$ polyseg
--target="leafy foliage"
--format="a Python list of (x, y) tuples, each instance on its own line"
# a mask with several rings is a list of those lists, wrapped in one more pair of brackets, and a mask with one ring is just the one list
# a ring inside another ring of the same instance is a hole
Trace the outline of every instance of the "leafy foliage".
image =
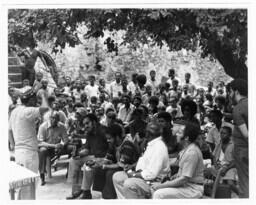
[(108, 50), (112, 52), (118, 53), (118, 48), (123, 44), (128, 44), (137, 50), (139, 44), (157, 45), (161, 47), (166, 43), (171, 51), (176, 51), (183, 48), (195, 51), (200, 45), (203, 50), (202, 56), (204, 57), (210, 54), (222, 64), (226, 73), (232, 77), (241, 77), (247, 79), (247, 66), (245, 65), (247, 54), (247, 10), (243, 9), (103, 9), (37, 9), (35, 10), (9, 10), (9, 45), (17, 44), (21, 47), (27, 45), (34, 40), (52, 41), (54, 45), (53, 52), (61, 52), (67, 44), (72, 47), (80, 43), (77, 29), (80, 25), (84, 25), (88, 28), (84, 36), (86, 38), (96, 38), (104, 36), (104, 31), (114, 31), (125, 30), (123, 42), (118, 45), (111, 38), (106, 41)]

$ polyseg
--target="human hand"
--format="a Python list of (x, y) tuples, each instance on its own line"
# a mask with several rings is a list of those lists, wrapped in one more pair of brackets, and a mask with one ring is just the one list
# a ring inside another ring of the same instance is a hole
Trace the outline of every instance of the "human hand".
[(228, 170), (226, 166), (223, 166), (220, 170), (220, 174), (222, 177), (225, 176)]
[(126, 172), (128, 176), (128, 178), (134, 177), (135, 172), (131, 170), (130, 170)]
[(59, 143), (57, 144), (55, 144), (55, 149), (59, 151), (60, 150), (63, 148), (63, 145)]
[(151, 186), (151, 189), (154, 191), (158, 190), (158, 189), (162, 188), (160, 183), (159, 182), (155, 182), (157, 183), (153, 183)]

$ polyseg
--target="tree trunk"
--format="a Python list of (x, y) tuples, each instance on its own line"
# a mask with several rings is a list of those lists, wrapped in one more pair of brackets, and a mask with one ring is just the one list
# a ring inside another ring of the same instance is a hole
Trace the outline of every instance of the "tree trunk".
[(248, 79), (248, 69), (245, 63), (238, 59), (236, 61), (233, 56), (232, 51), (230, 48), (225, 48), (222, 46), (221, 46), (220, 42), (216, 42), (214, 45), (214, 47), (213, 52), (216, 58), (220, 63), (223, 67), (226, 74), (235, 79), (235, 78), (239, 78), (243, 79), (247, 81)]

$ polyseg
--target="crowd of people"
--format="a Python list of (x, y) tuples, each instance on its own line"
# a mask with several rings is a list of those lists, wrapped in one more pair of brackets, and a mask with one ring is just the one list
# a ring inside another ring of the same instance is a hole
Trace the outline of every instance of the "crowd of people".
[[(67, 199), (92, 199), (91, 190), (101, 191), (103, 199), (142, 199), (203, 198), (205, 179), (210, 178), (216, 178), (216, 173), (221, 172), (222, 182), (230, 185), (230, 189), (242, 198), (249, 197), (248, 150), (248, 118), (247, 81), (236, 79), (228, 83), (219, 82), (214, 86), (213, 82), (209, 82), (207, 88), (199, 88), (190, 82), (191, 76), (190, 72), (185, 74), (183, 83), (176, 77), (174, 69), (169, 69), (168, 74), (169, 79), (165, 82), (156, 82), (156, 70), (151, 70), (149, 79), (146, 75), (134, 73), (131, 77), (116, 71), (114, 82), (107, 83), (104, 78), (97, 79), (92, 75), (85, 79), (72, 80), (67, 75), (59, 80), (58, 87), (54, 89), (48, 86), (48, 80), (44, 78), (42, 73), (38, 72), (32, 86), (29, 79), (24, 79), (22, 88), (9, 87), (9, 149), (15, 153), (15, 161), (36, 173), (40, 172), (41, 185), (45, 185), (46, 161), (47, 156), (51, 158), (65, 154), (69, 155), (68, 180), (71, 184), (70, 190), (71, 194)], [(20, 198), (29, 199), (30, 187), (25, 187), (20, 194)]]

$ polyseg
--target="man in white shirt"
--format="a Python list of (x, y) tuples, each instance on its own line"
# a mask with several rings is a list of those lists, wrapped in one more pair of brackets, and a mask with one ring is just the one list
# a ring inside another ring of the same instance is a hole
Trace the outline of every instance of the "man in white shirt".
[[(25, 167), (35, 173), (37, 173), (39, 168), (38, 147), (38, 143), (36, 129), (36, 120), (48, 110), (46, 99), (43, 96), (42, 101), (42, 105), (39, 107), (34, 107), (36, 103), (34, 94), (32, 90), (30, 90), (23, 94), (21, 98), (22, 105), (15, 108), (12, 112), (9, 119), (9, 134), (10, 150), (15, 152), (15, 162)], [(19, 190), (18, 199), (33, 199), (33, 190), (32, 186), (23, 187)]]
[(185, 73), (185, 82), (184, 86), (186, 85), (188, 89), (188, 95), (193, 98), (194, 96), (195, 98), (196, 93), (196, 89), (195, 85), (190, 82), (191, 74), (189, 73)]
[(119, 97), (119, 94), (122, 93), (123, 87), (121, 83), (122, 74), (120, 72), (116, 72), (115, 75), (115, 81), (110, 84), (110, 95), (112, 99), (116, 97)]
[(173, 86), (173, 81), (175, 78), (178, 82), (179, 85), (180, 79), (175, 76), (175, 70), (173, 69), (169, 69), (169, 70), (168, 74), (169, 78), (167, 81), (168, 84), (169, 82), (170, 86), (170, 90)]
[(95, 76), (93, 75), (92, 74), (89, 78), (90, 84), (89, 84), (85, 86), (84, 90), (86, 94), (88, 99), (90, 100), (92, 96), (94, 96), (98, 98), (99, 94), (99, 89), (98, 85), (95, 84)]
[(152, 90), (152, 94), (155, 95), (157, 91), (158, 84), (156, 80), (156, 72), (155, 70), (151, 70), (149, 74), (150, 74), (150, 78), (148, 79), (146, 84), (151, 86)]
[(148, 137), (148, 142), (147, 147), (142, 157), (140, 157), (137, 163), (135, 172), (131, 171), (126, 172), (122, 171), (120, 172), (116, 172), (113, 176), (113, 182), (117, 195), (118, 199), (142, 199), (149, 198), (151, 195), (150, 186), (150, 182), (161, 180), (169, 171), (169, 165), (168, 150), (166, 145), (163, 141), (162, 136), (161, 138), (162, 130), (160, 124), (156, 122), (151, 122), (153, 123), (149, 123), (146, 129), (146, 133)]
[(37, 96), (42, 98), (44, 96), (47, 100), (49, 96), (54, 95), (54, 93), (52, 89), (48, 87), (48, 81), (47, 79), (43, 79), (41, 82), (42, 84), (41, 89), (39, 89), (38, 93), (37, 91)]
[(129, 90), (132, 94), (132, 96), (134, 96), (136, 92), (137, 82), (137, 78), (138, 74), (137, 73), (133, 73), (132, 75), (132, 79), (131, 82), (129, 82), (127, 86), (128, 92)]

